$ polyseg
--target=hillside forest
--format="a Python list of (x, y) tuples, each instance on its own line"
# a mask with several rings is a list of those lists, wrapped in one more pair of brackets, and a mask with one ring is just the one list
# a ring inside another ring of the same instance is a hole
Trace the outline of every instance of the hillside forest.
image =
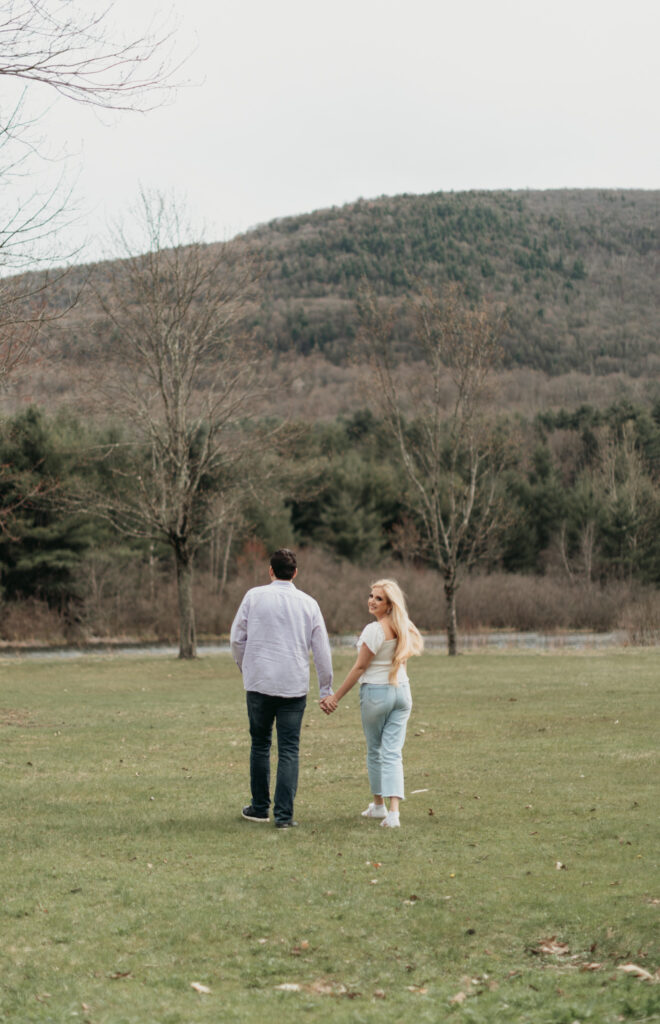
[[(489, 463), (499, 514), (476, 487), (466, 532), (458, 539), (459, 585), (456, 594), (459, 630), (625, 630), (633, 642), (653, 640), (660, 630), (660, 347), (657, 317), (658, 192), (564, 192), (438, 193), (377, 199), (266, 224), (225, 245), (178, 245), (171, 239), (147, 239), (143, 251), (59, 274), (23, 275), (18, 284), (47, 284), (44, 323), (28, 358), (10, 377), (0, 424), (0, 642), (76, 642), (114, 638), (174, 640), (180, 632), (182, 572), (190, 572), (196, 637), (224, 636), (245, 587), (264, 582), (267, 552), (288, 545), (300, 550), (300, 586), (318, 598), (332, 633), (356, 633), (365, 620), (365, 595), (374, 576), (395, 575), (407, 591), (414, 620), (427, 632), (446, 628), (445, 572), (430, 552), (428, 526), (366, 348), (359, 304), (366, 289), (389, 328), (381, 343), (401, 396), (399, 430), (411, 445), (424, 436), (423, 403), (430, 398), (431, 369), (414, 327), (418, 296), (458, 294), (467, 310), (498, 309), (503, 326), (479, 409), (480, 472)], [(468, 349), (458, 346), (433, 385), (441, 515), (470, 477), (468, 431), (455, 441), (456, 369)], [(171, 387), (159, 412), (147, 343), (166, 320), (184, 353), (192, 338), (203, 339), (188, 369), (166, 348)], [(177, 531), (164, 513), (164, 480), (195, 481), (177, 507)], [(183, 384), (187, 412), (163, 446)], [(183, 266), (187, 272), (195, 259), (188, 300), (177, 290)], [(478, 516), (491, 516), (493, 526), (475, 543)]]

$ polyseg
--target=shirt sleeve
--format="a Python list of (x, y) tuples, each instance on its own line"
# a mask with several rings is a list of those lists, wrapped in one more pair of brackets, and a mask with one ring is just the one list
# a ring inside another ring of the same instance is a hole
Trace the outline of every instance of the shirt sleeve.
[(246, 595), (241, 604), (232, 623), (230, 635), (230, 649), (236, 663), (241, 671), (247, 640), (248, 595)]
[(358, 649), (361, 645), (365, 644), (373, 654), (376, 654), (384, 642), (385, 637), (383, 629), (378, 622), (374, 622), (368, 624), (363, 630), (357, 642)]
[(332, 687), (333, 675), (331, 649), (326, 627), (320, 609), (317, 607), (313, 622), (311, 638), (311, 650), (317, 674), (321, 699), (332, 694)]

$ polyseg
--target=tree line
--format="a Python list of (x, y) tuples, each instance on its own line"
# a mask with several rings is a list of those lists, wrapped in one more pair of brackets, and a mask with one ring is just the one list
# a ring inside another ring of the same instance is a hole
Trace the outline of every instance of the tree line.
[[(586, 406), (574, 412), (543, 413), (530, 422), (501, 415), (494, 429), (506, 439), (507, 461), (501, 472), (501, 498), (506, 514), (496, 535), (488, 538), (479, 558), (486, 571), (536, 575), (557, 574), (575, 582), (635, 581), (660, 587), (660, 402), (651, 408), (617, 404), (602, 410)], [(288, 424), (285, 445), (275, 457), (278, 468), (251, 465), (251, 487), (239, 476), (240, 499), (203, 539), (197, 554), (199, 569), (212, 573), (220, 588), (252, 550), (262, 553), (278, 544), (314, 545), (352, 563), (365, 565), (392, 558), (407, 566), (433, 564), (420, 516), (415, 514), (401, 455), (392, 444), (387, 423), (366, 408), (331, 422)], [(0, 538), (0, 578), (4, 603), (37, 598), (75, 620), (92, 571), (98, 575), (114, 566), (148, 566), (157, 580), (173, 562), (173, 549), (164, 540), (128, 535), (97, 511), (74, 507), (67, 498), (91, 490), (109, 499), (114, 485), (107, 454), (111, 447), (128, 463), (139, 451), (128, 423), (100, 426), (64, 413), (51, 417), (32, 407), (0, 424), (0, 513), (5, 527)], [(412, 416), (403, 425), (411, 436), (418, 426)]]

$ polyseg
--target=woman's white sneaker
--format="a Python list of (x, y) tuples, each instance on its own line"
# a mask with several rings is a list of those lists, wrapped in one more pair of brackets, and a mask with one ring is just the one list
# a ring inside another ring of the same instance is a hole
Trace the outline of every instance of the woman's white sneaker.
[(381, 827), (392, 828), (400, 827), (399, 812), (397, 811), (389, 811), (386, 815), (381, 822)]
[(369, 805), (367, 809), (361, 812), (361, 816), (369, 818), (385, 819), (387, 815), (387, 809), (384, 804), (378, 805), (372, 802)]

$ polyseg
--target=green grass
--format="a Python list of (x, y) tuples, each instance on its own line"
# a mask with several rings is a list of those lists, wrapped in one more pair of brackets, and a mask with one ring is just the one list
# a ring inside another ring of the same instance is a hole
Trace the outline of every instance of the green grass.
[[(534, 1024), (660, 1021), (660, 985), (625, 975), (619, 965), (632, 962), (653, 973), (659, 969), (660, 893), (657, 790), (660, 658), (654, 651), (596, 654), (425, 656), (412, 666), (414, 708), (404, 755), (408, 795), (398, 832), (359, 817), (369, 798), (356, 693), (328, 720), (311, 701), (303, 730), (297, 830), (281, 832), (240, 820), (240, 808), (247, 800), (248, 735), (241, 680), (228, 656), (188, 663), (158, 658), (0, 663), (1, 899), (0, 961), (0, 1021), (13, 1024), (79, 1021), (100, 1024), (222, 1024), (294, 1018), (323, 1022), (528, 1022)], [(540, 952), (541, 942), (553, 936), (570, 950), (562, 955)], [(349, 664), (349, 654), (336, 657), (339, 679)], [(211, 988), (207, 995), (192, 990), (193, 981)]]

